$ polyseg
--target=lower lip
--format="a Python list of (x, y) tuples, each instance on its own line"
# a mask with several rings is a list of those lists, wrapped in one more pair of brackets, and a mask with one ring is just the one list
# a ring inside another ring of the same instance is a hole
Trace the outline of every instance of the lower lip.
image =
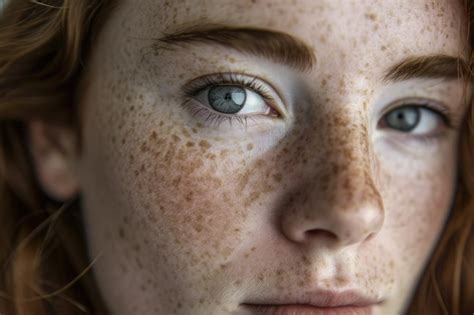
[(247, 309), (250, 310), (252, 315), (368, 315), (372, 314), (372, 308), (370, 305), (364, 306), (352, 306), (330, 307), (319, 307), (307, 305), (246, 305)]

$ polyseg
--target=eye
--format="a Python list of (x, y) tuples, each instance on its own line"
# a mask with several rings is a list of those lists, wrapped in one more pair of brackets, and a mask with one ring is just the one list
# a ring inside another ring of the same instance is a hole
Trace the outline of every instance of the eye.
[(264, 98), (249, 88), (243, 86), (223, 84), (221, 85), (215, 85), (204, 89), (198, 93), (195, 97), (201, 103), (208, 106), (217, 112), (220, 113), (229, 115), (238, 113), (240, 115), (246, 114), (257, 115), (257, 114), (266, 115), (270, 114), (272, 108), (268, 106)]
[(425, 135), (434, 133), (443, 123), (443, 117), (438, 113), (430, 109), (423, 106), (411, 105), (406, 105), (394, 109), (383, 116), (382, 123), (382, 127), (394, 129), (401, 132), (414, 134), (417, 135)]
[(230, 125), (235, 121), (247, 127), (247, 119), (250, 118), (254, 121), (263, 117), (281, 117), (277, 103), (278, 95), (271, 86), (264, 81), (258, 78), (242, 74), (228, 73), (218, 73), (197, 78), (187, 83), (183, 88), (185, 101), (182, 104), (184, 108), (191, 112), (192, 116), (202, 120), (203, 122), (218, 125), (224, 121), (228, 121)]

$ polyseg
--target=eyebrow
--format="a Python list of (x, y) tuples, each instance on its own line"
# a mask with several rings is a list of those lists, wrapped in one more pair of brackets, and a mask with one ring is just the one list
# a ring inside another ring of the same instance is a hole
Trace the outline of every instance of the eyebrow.
[[(162, 49), (170, 49), (170, 46), (181, 46), (189, 44), (213, 44), (233, 49), (242, 53), (271, 60), (277, 63), (289, 66), (300, 71), (309, 71), (316, 65), (316, 57), (313, 49), (302, 40), (289, 34), (278, 31), (252, 27), (238, 27), (215, 24), (203, 24), (185, 27), (171, 33), (164, 33), (162, 37), (155, 39), (152, 47), (156, 52)], [(382, 81), (388, 83), (417, 78), (471, 79), (471, 69), (463, 58), (447, 55), (437, 54), (422, 56), (411, 56), (392, 66), (385, 72)]]
[(448, 55), (438, 54), (439, 55), (413, 56), (409, 57), (389, 68), (386, 72), (383, 78), (383, 82), (394, 82), (417, 78), (433, 78), (456, 79), (460, 79), (471, 80), (471, 75), (472, 71), (465, 60), (461, 58)]
[(301, 40), (291, 35), (279, 31), (250, 27), (237, 27), (218, 25), (202, 25), (189, 27), (169, 34), (164, 34), (164, 36), (156, 40), (152, 46), (155, 51), (164, 48), (163, 44), (173, 45), (194, 44), (205, 43), (216, 44), (224, 47), (233, 49), (239, 52), (250, 55), (264, 58), (296, 69), (300, 71), (310, 71), (316, 62), (316, 58), (313, 49)]

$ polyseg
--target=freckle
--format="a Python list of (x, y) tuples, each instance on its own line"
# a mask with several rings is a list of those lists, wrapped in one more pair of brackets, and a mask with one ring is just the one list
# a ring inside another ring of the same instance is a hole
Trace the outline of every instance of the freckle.
[(227, 156), (228, 152), (228, 151), (229, 150), (225, 149), (221, 151), (219, 155), (220, 155), (221, 158), (223, 158)]
[(369, 13), (369, 12), (365, 14), (365, 17), (370, 20), (373, 21), (375, 21), (377, 19), (377, 15), (374, 13)]
[(191, 136), (186, 128), (182, 128), (182, 132), (185, 137), (187, 138), (191, 137)]
[(181, 181), (181, 176), (179, 176), (172, 181), (172, 185), (175, 187), (179, 187), (178, 186)]
[(118, 233), (120, 238), (123, 239), (125, 238), (125, 232), (123, 228), (124, 227), (119, 227)]
[(159, 125), (160, 127), (164, 125), (164, 122), (162, 121), (160, 121)]
[(209, 149), (211, 146), (206, 140), (202, 140), (199, 142), (199, 146), (205, 150)]
[(253, 149), (253, 144), (251, 143), (250, 142), (247, 146), (247, 150), (249, 151)]
[(211, 160), (215, 160), (216, 156), (215, 154), (210, 153), (206, 155), (206, 159), (207, 158)]
[(196, 128), (192, 128), (192, 132), (195, 133), (197, 133), (197, 129)]
[(345, 89), (345, 83), (344, 79), (340, 79), (339, 84), (339, 90), (341, 91)]
[(196, 144), (194, 142), (188, 141), (186, 144), (187, 147), (192, 147)]
[(382, 45), (381, 48), (382, 51), (385, 51), (387, 49), (386, 46)]
[(143, 269), (143, 265), (138, 257), (136, 257), (136, 260), (135, 258), (138, 267), (139, 269)]
[(134, 250), (138, 252), (140, 251), (140, 245), (139, 244), (135, 244), (133, 247), (133, 251)]
[(173, 133), (172, 138), (174, 142), (178, 142), (182, 139), (180, 137), (174, 134)]
[(156, 140), (157, 139), (157, 135), (156, 131), (153, 131), (150, 137), (152, 140)]
[(281, 182), (282, 178), (282, 174), (278, 173), (276, 174), (274, 174), (273, 177), (276, 182)]

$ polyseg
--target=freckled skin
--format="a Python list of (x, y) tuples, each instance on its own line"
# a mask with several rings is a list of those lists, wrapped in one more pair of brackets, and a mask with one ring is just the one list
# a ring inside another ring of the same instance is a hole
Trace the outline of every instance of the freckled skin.
[[(88, 241), (92, 258), (103, 253), (93, 270), (110, 310), (116, 314), (246, 314), (239, 304), (249, 300), (303, 296), (316, 288), (340, 290), (357, 289), (366, 295), (383, 299), (383, 303), (375, 307), (373, 314), (400, 314), (407, 303), (449, 211), (455, 174), (457, 132), (444, 130), (444, 138), (425, 143), (404, 139), (373, 127), (385, 105), (379, 95), (391, 94), (391, 87), (382, 85), (378, 80), (393, 63), (407, 56), (438, 53), (457, 55), (461, 53), (460, 10), (450, 1), (413, 0), (400, 2), (382, 1), (210, 1), (134, 1), (123, 1), (107, 22), (94, 49), (86, 74), (89, 84), (82, 101), (84, 149), (78, 163)], [(182, 107), (182, 85), (196, 77), (220, 71), (244, 72), (261, 76), (289, 95), (286, 120), (249, 125), (247, 129), (222, 123), (219, 127), (211, 126)], [(209, 22), (223, 22), (234, 25), (249, 25), (283, 31), (302, 39), (316, 51), (318, 65), (308, 73), (293, 74), (298, 79), (283, 81), (294, 70), (218, 47), (199, 47), (143, 54), (150, 51), (148, 38), (158, 38), (163, 31), (172, 31), (179, 25), (201, 20), (204, 15)], [(462, 113), (461, 86), (456, 81), (435, 85), (417, 85), (407, 96), (432, 97), (451, 106), (455, 112)]]

